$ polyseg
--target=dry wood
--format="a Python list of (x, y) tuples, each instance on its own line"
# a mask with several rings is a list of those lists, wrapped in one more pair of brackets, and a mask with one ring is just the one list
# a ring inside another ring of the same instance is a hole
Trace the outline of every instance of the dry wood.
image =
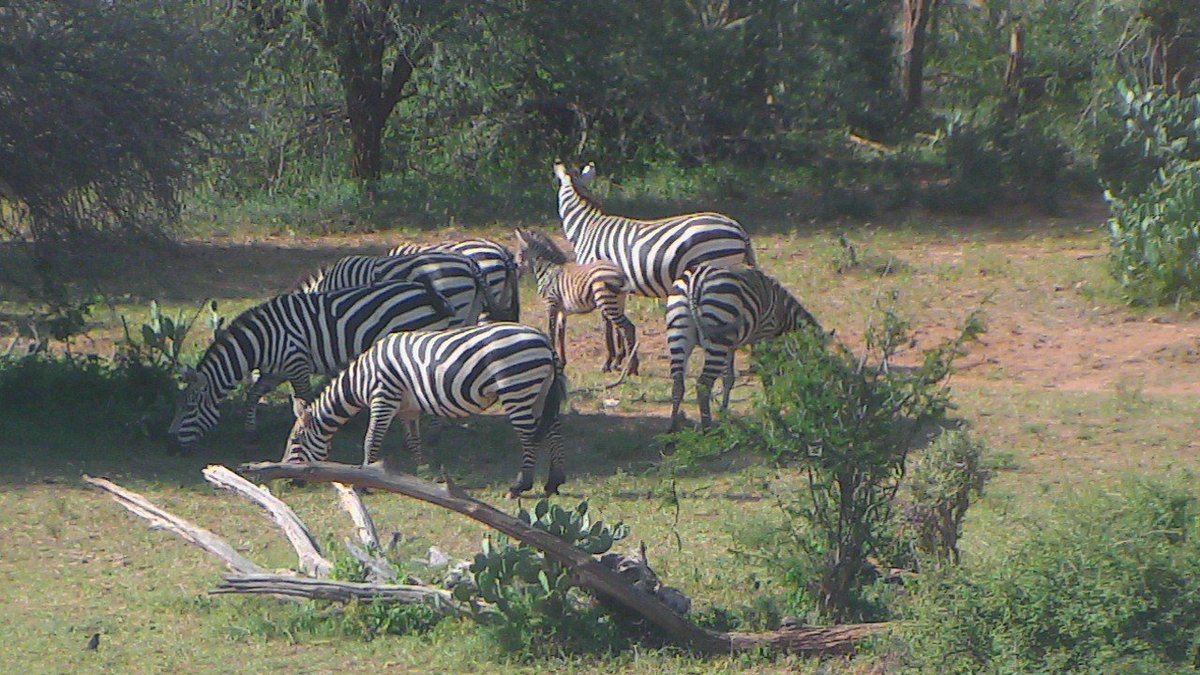
[(214, 486), (229, 490), (245, 497), (265, 509), (285, 535), (297, 553), (301, 572), (320, 578), (326, 577), (332, 570), (333, 566), (321, 553), (315, 540), (305, 525), (296, 515), (289, 506), (277, 498), (265, 487), (257, 486), (222, 465), (210, 465), (203, 470), (204, 478)]
[(110, 494), (115, 501), (136, 515), (148, 521), (151, 528), (171, 532), (182, 539), (207, 551), (223, 561), (230, 569), (243, 574), (254, 574), (263, 572), (261, 568), (238, 553), (225, 541), (210, 531), (199, 527), (160, 508), (138, 494), (125, 489), (103, 478), (94, 478), (84, 475), (84, 482)]
[(261, 594), (343, 602), (357, 601), (379, 601), (411, 604), (426, 603), (445, 615), (459, 616), (470, 614), (470, 610), (454, 599), (449, 591), (421, 586), (390, 584), (374, 584), (345, 582), (263, 573), (251, 574), (228, 574), (211, 594)]
[(370, 554), (347, 540), (344, 545), (350, 554), (366, 568), (368, 580), (372, 583), (391, 583), (397, 579), (397, 574), (394, 568), (384, 559)]
[(360, 495), (350, 486), (335, 482), (333, 484), (339, 496), (339, 504), (347, 511), (354, 523), (359, 540), (369, 550), (377, 550), (381, 549), (376, 528), (370, 515), (362, 501)]
[(663, 629), (677, 641), (703, 652), (718, 653), (767, 647), (807, 654), (839, 654), (851, 651), (855, 642), (886, 629), (886, 624), (847, 625), (830, 628), (800, 628), (761, 634), (732, 634), (718, 633), (698, 627), (674, 612), (659, 600), (626, 583), (619, 575), (600, 564), (595, 558), (551, 534), (535, 529), (499, 510), (466, 494), (462, 489), (449, 484), (445, 487), (407, 475), (388, 473), (376, 467), (359, 467), (321, 462), (309, 464), (260, 463), (243, 465), (240, 471), (259, 480), (283, 478), (320, 482), (337, 482), (400, 493), (459, 513), (534, 547), (569, 569), (578, 585), (609, 597)]

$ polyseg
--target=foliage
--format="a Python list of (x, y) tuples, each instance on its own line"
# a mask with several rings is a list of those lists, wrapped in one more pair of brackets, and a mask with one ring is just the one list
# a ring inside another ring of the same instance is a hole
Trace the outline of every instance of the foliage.
[[(495, 606), (502, 617), (493, 628), (493, 634), (506, 650), (530, 656), (551, 653), (548, 649), (579, 651), (602, 649), (619, 641), (617, 628), (606, 612), (586, 601), (574, 586), (569, 570), (527, 545), (513, 546), (502, 536), (494, 543), (489, 534), (470, 568), (475, 580), (475, 588), (463, 583), (454, 588), (455, 597), (463, 601), (476, 597)], [(627, 535), (627, 528), (621, 523), (611, 527), (599, 520), (591, 521), (586, 500), (571, 511), (542, 499), (536, 503), (533, 514), (521, 508), (517, 518), (536, 529), (549, 533), (593, 555), (603, 554)]]
[(164, 316), (157, 301), (150, 301), (150, 322), (141, 326), (141, 343), (130, 333), (129, 326), (124, 316), (121, 317), (125, 341), (123, 346), (126, 356), (135, 359), (144, 359), (161, 367), (168, 368), (173, 371), (178, 371), (183, 364), (181, 358), (188, 336), (203, 310), (208, 309), (207, 326), (215, 334), (224, 324), (224, 318), (218, 314), (216, 300), (203, 304), (189, 320), (182, 310), (175, 318)]
[(755, 348), (754, 370), (764, 381), (750, 420), (728, 425), (714, 435), (681, 434), (679, 441), (685, 460), (737, 445), (754, 449), (785, 469), (799, 470), (800, 488), (775, 492), (785, 519), (786, 554), (790, 559), (787, 575), (797, 595), (797, 603), (838, 621), (874, 615), (869, 588), (873, 580), (868, 557), (891, 551), (895, 546), (894, 499), (902, 479), (908, 450), (919, 432), (942, 420), (951, 403), (944, 383), (964, 346), (984, 330), (977, 312), (970, 315), (959, 335), (925, 352), (918, 368), (897, 369), (892, 361), (913, 338), (908, 324), (889, 309), (880, 309), (877, 322), (868, 327), (864, 355), (857, 356), (841, 343), (829, 347), (824, 336), (802, 331)]
[(180, 197), (194, 168), (213, 152), (217, 138), (234, 125), (233, 109), (228, 105), (242, 57), (235, 38), (203, 24), (201, 11), (183, 0), (137, 0), (115, 3), (76, 0), (48, 3), (35, 0), (15, 0), (0, 13), (0, 159), (0, 228), (7, 236), (31, 240), (40, 259), (51, 259), (68, 245), (78, 251), (100, 237), (161, 234), (178, 213)]
[(1106, 196), (1113, 212), (1108, 224), (1112, 251), (1111, 259), (1113, 272), (1129, 301), (1137, 303), (1174, 303), (1195, 298), (1200, 287), (1200, 121), (1200, 94), (1190, 97), (1168, 96), (1156, 91), (1142, 91), (1122, 84), (1118, 107), (1126, 122), (1125, 149), (1140, 148), (1140, 161), (1109, 170)]
[(1200, 505), (1189, 479), (1182, 481), (1133, 480), (1118, 491), (1091, 490), (1084, 496), (1058, 503), (1031, 521), (1006, 523), (1015, 532), (1010, 541), (995, 541), (996, 535), (989, 535), (984, 555), (971, 557), (958, 567), (947, 567), (917, 576), (901, 629), (912, 667), (921, 672), (1193, 672), (1200, 667)]
[(985, 448), (965, 430), (951, 430), (941, 433), (935, 441), (909, 458), (909, 465), (906, 471), (906, 505), (904, 512), (905, 528), (917, 552), (938, 562), (950, 561), (956, 564), (960, 561), (959, 541), (962, 535), (963, 522), (973, 497), (980, 496), (989, 475), (982, 463)]
[(0, 406), (5, 412), (0, 424), (13, 425), (8, 431), (52, 428), (58, 432), (77, 433), (126, 439), (130, 436), (151, 440), (159, 437), (170, 421), (177, 388), (173, 373), (156, 362), (125, 358), (106, 360), (93, 355), (81, 356), (40, 353), (18, 358), (0, 358)]

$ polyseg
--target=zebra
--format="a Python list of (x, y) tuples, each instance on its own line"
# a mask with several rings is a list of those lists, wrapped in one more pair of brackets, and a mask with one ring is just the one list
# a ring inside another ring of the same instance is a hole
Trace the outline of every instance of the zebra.
[(627, 373), (638, 375), (638, 356), (636, 352), (636, 327), (625, 313), (626, 298), (631, 288), (628, 281), (615, 264), (606, 260), (598, 260), (585, 265), (569, 263), (566, 254), (543, 232), (515, 230), (518, 243), (517, 261), (518, 269), (531, 271), (536, 280), (538, 293), (546, 305), (549, 323), (549, 334), (562, 364), (566, 365), (565, 329), (567, 314), (584, 314), (599, 308), (605, 320), (606, 357), (603, 373), (619, 367), (628, 354), (630, 361)]
[(320, 292), (364, 286), (393, 281), (407, 281), (427, 284), (447, 299), (453, 308), (456, 319), (451, 326), (476, 324), (482, 311), (494, 312), (492, 295), (479, 267), (472, 259), (459, 254), (448, 252), (427, 252), (408, 255), (386, 256), (353, 255), (344, 257), (301, 282), (298, 289), (304, 292)]
[(421, 413), (442, 417), (459, 418), (484, 411), (499, 401), (522, 444), (522, 459), (517, 481), (510, 489), (510, 496), (518, 496), (532, 487), (538, 446), (549, 450), (550, 466), (544, 493), (555, 494), (565, 479), (559, 410), (566, 396), (566, 381), (547, 336), (533, 328), (518, 323), (500, 322), (445, 330), (391, 334), (375, 344), (332, 381), (311, 406), (296, 398), (296, 421), (289, 436), (282, 461), (298, 463), (322, 461), (328, 456), (332, 435), (362, 409), (369, 408), (369, 421), (363, 447), (363, 466), (376, 463), (381, 442), (396, 415), (404, 421), (406, 447), (420, 465), (422, 461), (418, 420)]
[(252, 438), (256, 430), (256, 406), (260, 398), (287, 379), (296, 396), (311, 401), (309, 377), (314, 374), (333, 375), (382, 336), (395, 331), (447, 328), (453, 319), (453, 310), (446, 299), (426, 285), (408, 282), (397, 282), (322, 293), (293, 293), (280, 295), (249, 309), (219, 331), (194, 370), (185, 371), (186, 389), (181, 393), (168, 434), (170, 449), (186, 453), (219, 420), (218, 402), (256, 369), (262, 374), (251, 386), (245, 415), (247, 436)]
[(774, 338), (806, 326), (821, 330), (816, 320), (778, 281), (756, 269), (731, 270), (709, 266), (702, 266), (686, 271), (674, 284), (667, 304), (667, 335), (672, 381), (672, 408), (670, 432), (678, 431), (682, 423), (680, 408), (684, 392), (687, 363), (693, 348), (699, 344), (705, 351), (704, 365), (696, 385), (702, 429), (711, 425), (710, 403), (712, 386), (718, 375), (723, 375), (722, 415), (727, 411), (734, 375), (735, 352), (738, 347)]
[(504, 246), (488, 239), (473, 238), (460, 241), (449, 241), (432, 244), (403, 244), (395, 247), (389, 251), (388, 255), (405, 255), (433, 251), (442, 251), (456, 253), (469, 257), (478, 264), (492, 291), (496, 306), (494, 314), (488, 312), (487, 319), (494, 321), (520, 321), (520, 305), (517, 266), (512, 253)]
[(687, 269), (703, 264), (726, 267), (738, 264), (757, 266), (749, 235), (736, 220), (717, 213), (697, 213), (674, 216), (658, 220), (645, 221), (604, 213), (594, 198), (583, 191), (594, 177), (594, 166), (589, 164), (581, 174), (558, 162), (553, 167), (559, 182), (558, 205), (564, 231), (575, 251), (578, 264), (585, 264), (598, 260), (611, 260), (623, 272), (639, 295), (662, 298), (668, 296), (674, 282)]

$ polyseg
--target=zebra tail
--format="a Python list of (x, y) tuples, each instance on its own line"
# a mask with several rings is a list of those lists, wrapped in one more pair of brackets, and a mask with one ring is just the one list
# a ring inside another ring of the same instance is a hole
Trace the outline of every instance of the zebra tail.
[(745, 247), (746, 245), (745, 263), (752, 268), (758, 268), (758, 265), (752, 243), (747, 233), (744, 236)]
[(491, 291), (491, 287), (484, 276), (482, 270), (476, 262), (468, 258), (471, 262), (471, 268), (475, 280), (477, 292), (477, 302), (481, 302), (480, 308), (482, 312), (485, 312), (491, 321), (497, 320), (496, 314), (497, 310), (496, 300)]
[(548, 432), (560, 415), (561, 409), (567, 398), (568, 382), (562, 367), (555, 356), (555, 371), (554, 378), (542, 395), (540, 416), (533, 435), (534, 442), (539, 442), (544, 439)]
[(688, 311), (696, 328), (697, 336), (702, 346), (706, 348), (713, 346), (721, 338), (736, 334), (741, 325), (741, 316), (735, 322), (722, 326), (709, 326), (703, 321), (700, 306), (699, 289), (694, 286), (688, 289), (687, 302)]
[(510, 259), (505, 261), (505, 280), (506, 288), (510, 289), (512, 296), (511, 305), (499, 318), (506, 321), (519, 322), (520, 312), (520, 295), (518, 270), (515, 262)]
[(433, 286), (430, 280), (423, 278), (420, 282), (425, 288), (430, 296), (429, 301), (429, 306), (439, 312), (445, 318), (453, 320), (456, 314), (453, 306), (450, 301)]

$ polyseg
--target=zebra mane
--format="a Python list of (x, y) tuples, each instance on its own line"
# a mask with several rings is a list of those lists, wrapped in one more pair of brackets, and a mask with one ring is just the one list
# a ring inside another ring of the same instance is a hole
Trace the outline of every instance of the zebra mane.
[(293, 293), (308, 292), (308, 288), (315, 287), (317, 283), (327, 275), (333, 265), (323, 265), (314, 272), (297, 278), (284, 292), (287, 293)]
[(529, 257), (543, 259), (553, 264), (560, 265), (570, 262), (567, 256), (562, 250), (549, 236), (542, 232), (531, 230), (520, 231), (520, 235), (529, 253)]
[(581, 201), (587, 205), (599, 211), (603, 211), (603, 205), (599, 198), (594, 195), (584, 184), (580, 176), (580, 171), (571, 167), (567, 167), (567, 173), (574, 191)]
[(215, 332), (213, 340), (197, 363), (196, 371), (200, 371), (206, 363), (209, 363), (216, 350), (232, 340), (231, 335), (243, 329), (244, 326), (255, 320), (258, 315), (262, 313), (266, 306), (276, 301), (280, 296), (246, 309), (226, 325)]

